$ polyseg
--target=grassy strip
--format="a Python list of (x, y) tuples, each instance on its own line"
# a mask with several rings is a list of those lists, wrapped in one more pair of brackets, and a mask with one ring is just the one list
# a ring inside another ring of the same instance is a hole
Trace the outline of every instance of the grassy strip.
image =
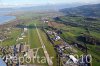
[(53, 66), (57, 66), (57, 64), (56, 60), (57, 62), (56, 53), (53, 46), (48, 39), (46, 35), (43, 31), (39, 29), (39, 31), (43, 40), (47, 50), (50, 56), (51, 57), (55, 57), (52, 59), (54, 64), (53, 65)]

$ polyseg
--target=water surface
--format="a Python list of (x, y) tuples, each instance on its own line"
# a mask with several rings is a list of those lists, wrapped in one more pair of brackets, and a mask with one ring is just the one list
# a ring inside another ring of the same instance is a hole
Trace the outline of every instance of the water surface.
[(0, 58), (0, 66), (7, 66), (5, 62)]
[(16, 18), (15, 16), (0, 16), (0, 24), (3, 24), (7, 22)]

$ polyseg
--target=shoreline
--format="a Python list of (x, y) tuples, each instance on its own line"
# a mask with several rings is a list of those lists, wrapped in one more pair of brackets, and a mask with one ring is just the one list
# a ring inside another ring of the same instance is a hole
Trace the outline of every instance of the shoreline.
[[(3, 17), (5, 18), (6, 17), (8, 19), (1, 21), (0, 25), (4, 25), (4, 24), (10, 23), (12, 21), (16, 19), (16, 16), (5, 16), (5, 15), (0, 16), (2, 18)], [(8, 17), (8, 18), (7, 17)]]

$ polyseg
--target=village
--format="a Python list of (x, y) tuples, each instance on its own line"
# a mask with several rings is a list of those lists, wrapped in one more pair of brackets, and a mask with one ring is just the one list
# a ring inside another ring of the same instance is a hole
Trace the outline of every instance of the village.
[[(77, 53), (77, 51), (76, 50), (72, 48), (72, 46), (69, 45), (69, 44), (63, 41), (63, 39), (61, 39), (61, 37), (56, 32), (53, 32), (53, 31), (47, 31), (48, 34), (50, 36), (54, 35), (54, 37), (51, 38), (51, 39), (54, 43), (56, 43), (55, 48), (56, 48), (58, 54), (59, 54), (61, 61), (63, 63), (63, 66), (65, 66), (69, 64), (69, 66), (70, 66), (70, 64), (72, 65), (75, 66), (76, 63), (76, 66), (77, 66), (78, 59), (77, 59), (74, 56), (75, 53)], [(67, 60), (70, 59), (70, 61)], [(70, 62), (72, 62), (71, 64)], [(71, 60), (73, 60), (71, 61)], [(70, 63), (70, 64), (69, 63)]]
[[(56, 25), (52, 24), (56, 22), (51, 22), (46, 19), (45, 21), (44, 19), (44, 23), (48, 24), (49, 28), (46, 27), (44, 30), (47, 35), (49, 39), (53, 45), (56, 51), (58, 56), (59, 56), (58, 66), (62, 65), (63, 66), (80, 66), (78, 65), (83, 66), (89, 63), (86, 62), (86, 56), (80, 57), (79, 56), (77, 53), (79, 52), (73, 47), (75, 46), (71, 45), (64, 41), (64, 39), (61, 39), (63, 38), (59, 35), (63, 33), (61, 31), (54, 28), (55, 25), (56, 27)], [(78, 46), (77, 44), (76, 48)], [(91, 56), (87, 57), (90, 58), (90, 57)], [(82, 60), (83, 59), (85, 60)]]

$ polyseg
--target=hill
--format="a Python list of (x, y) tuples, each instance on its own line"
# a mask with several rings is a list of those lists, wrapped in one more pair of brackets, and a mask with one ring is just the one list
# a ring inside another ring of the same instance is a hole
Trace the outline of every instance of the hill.
[(96, 17), (100, 17), (100, 4), (94, 4), (90, 5), (85, 5), (72, 8), (68, 8), (62, 9), (59, 11), (65, 13), (67, 15), (76, 15), (89, 16)]

